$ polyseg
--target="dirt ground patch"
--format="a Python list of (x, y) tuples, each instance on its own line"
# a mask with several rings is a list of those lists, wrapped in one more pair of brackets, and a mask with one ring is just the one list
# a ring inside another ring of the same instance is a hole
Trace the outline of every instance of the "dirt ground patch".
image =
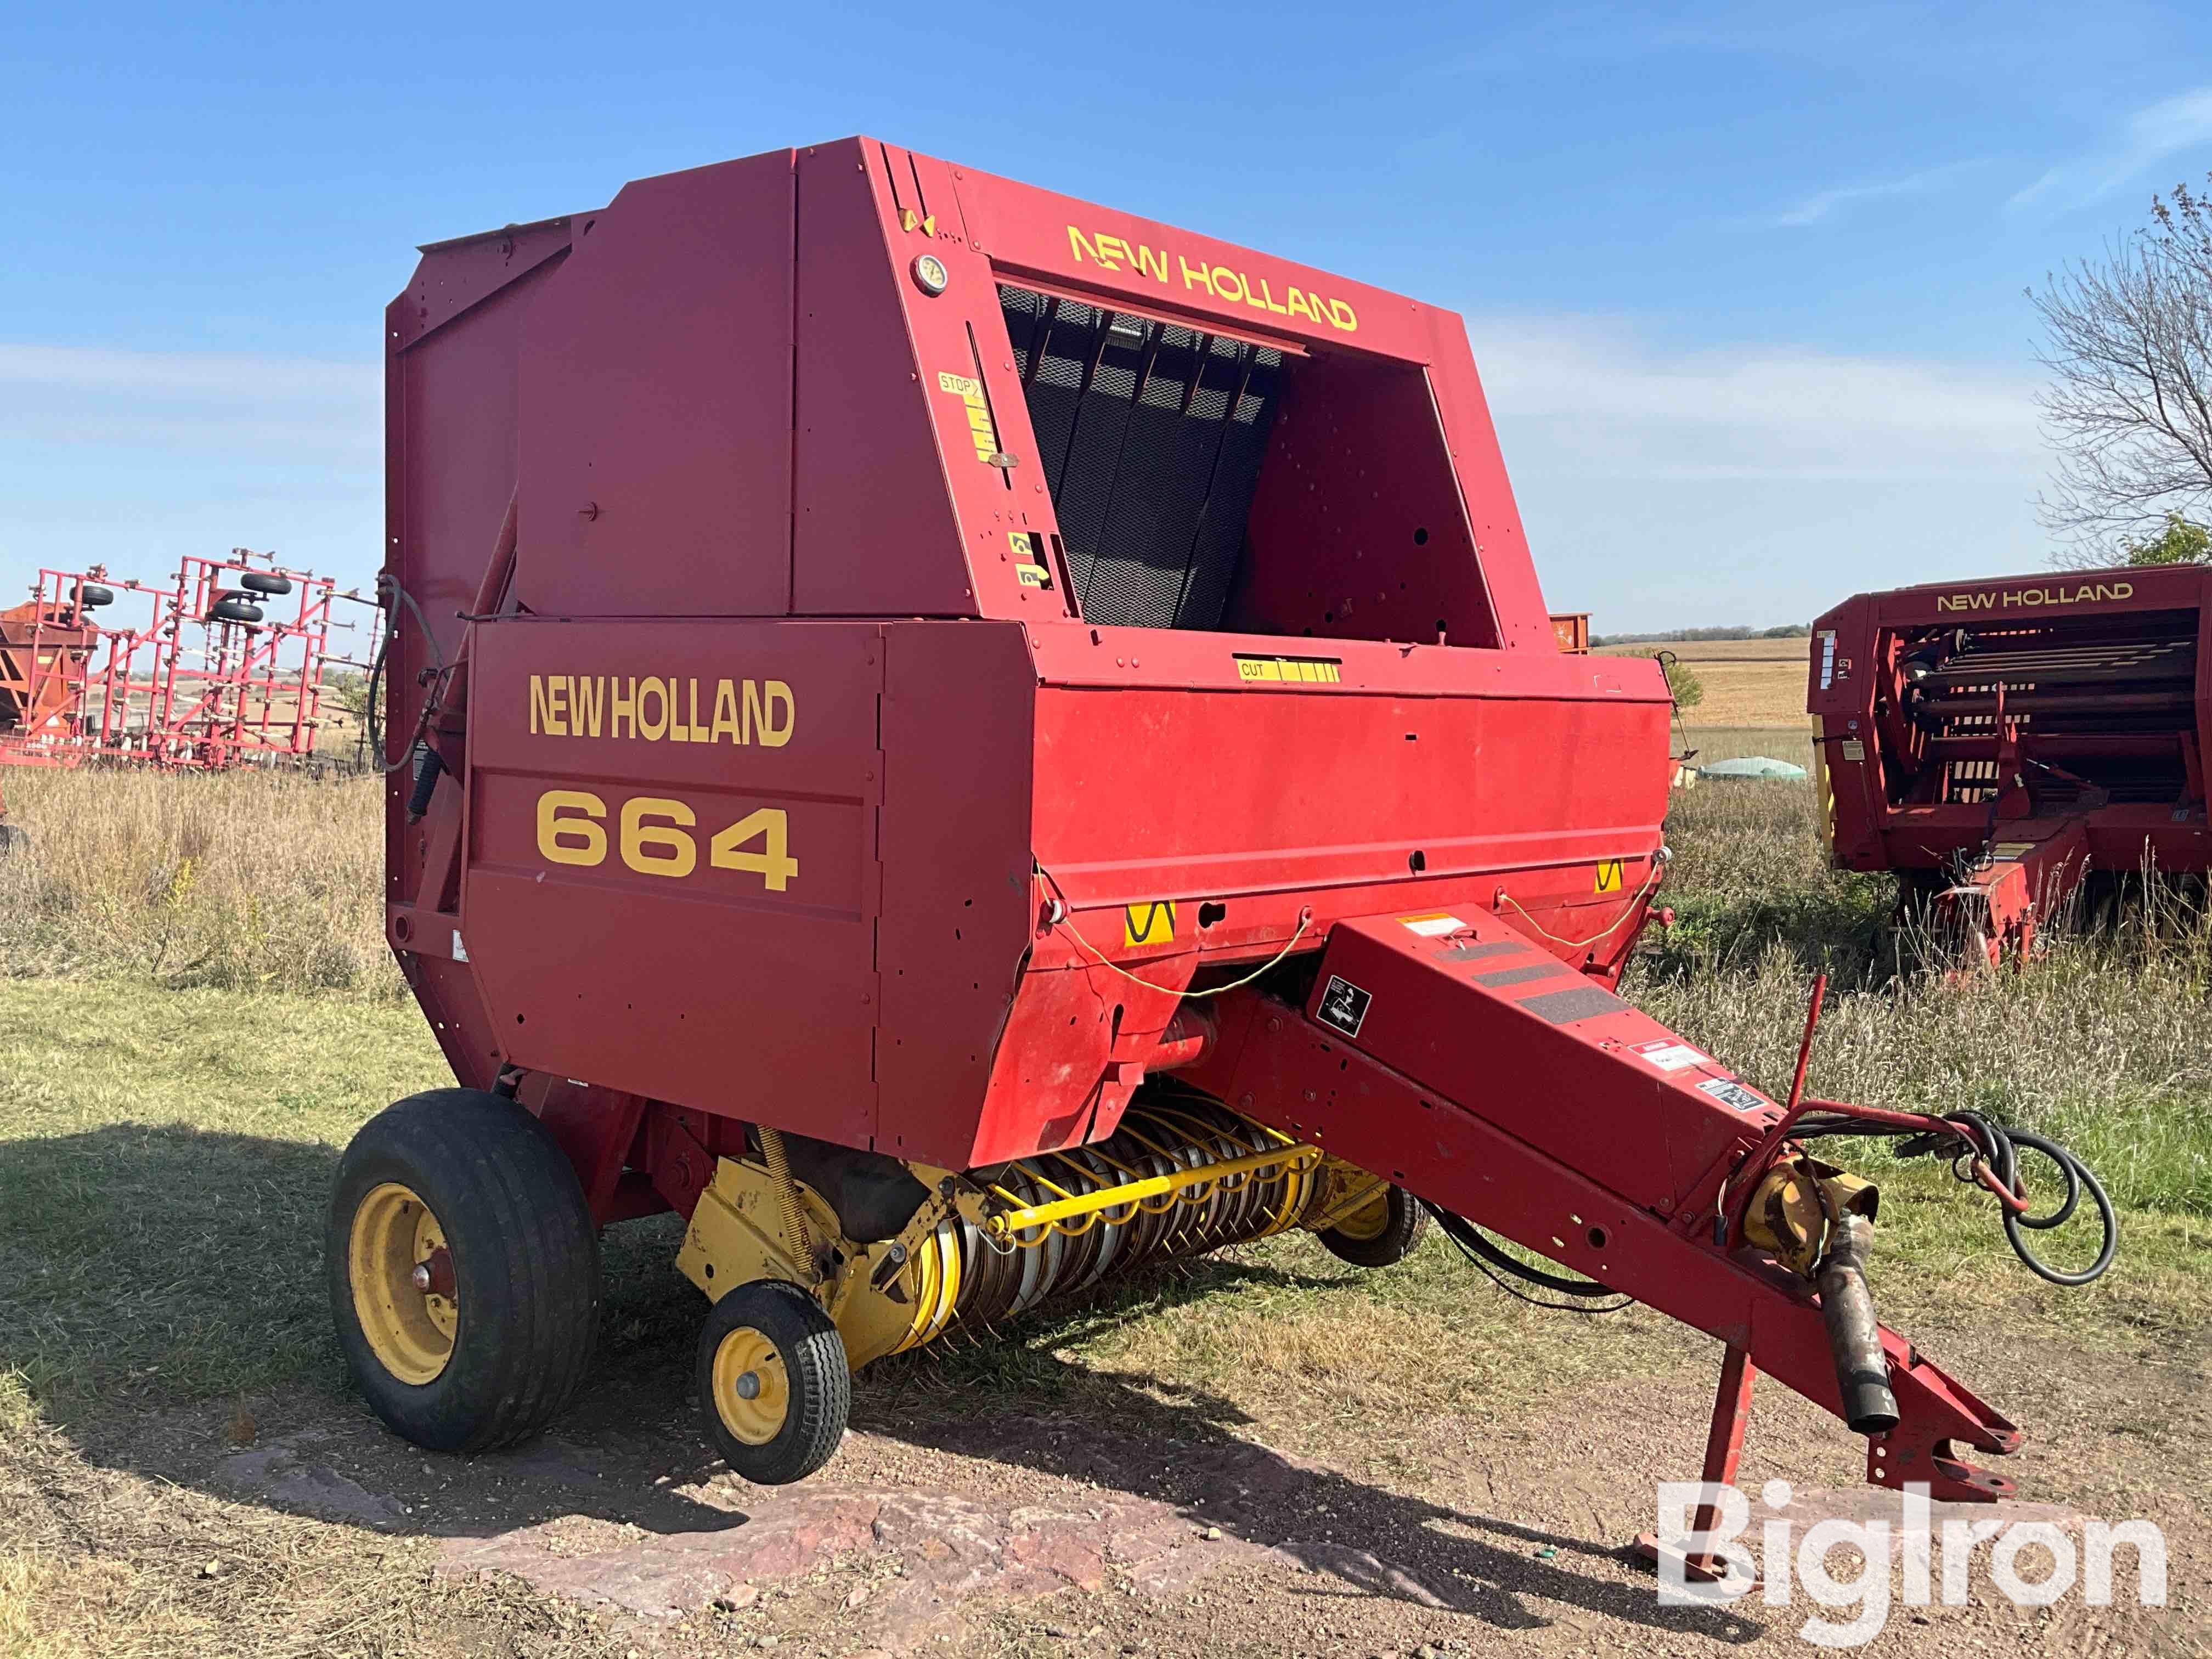
[[(1692, 1472), (1711, 1386), (1711, 1343), (1668, 1330), (1671, 1361), (1657, 1375), (1512, 1389), (1462, 1412), (1396, 1413), (1335, 1429), (1262, 1390), (1241, 1397), (1091, 1371), (1017, 1409), (973, 1410), (926, 1364), (863, 1377), (852, 1436), (821, 1476), (794, 1489), (745, 1486), (706, 1453), (687, 1400), (684, 1345), (666, 1341), (605, 1364), (583, 1406), (547, 1437), (513, 1452), (468, 1459), (430, 1458), (389, 1436), (349, 1398), (297, 1387), (228, 1406), (91, 1414), (67, 1428), (20, 1428), (0, 1455), (0, 1651), (27, 1654), (657, 1656), (670, 1659), (774, 1648), (790, 1654), (1179, 1655), (1799, 1651), (1806, 1604), (1668, 1609), (1620, 1547), (1650, 1521), (1655, 1483)], [(1978, 1580), (1975, 1606), (1899, 1611), (1869, 1651), (2203, 1651), (2212, 1635), (2207, 1499), (2212, 1380), (2203, 1331), (2147, 1339), (2125, 1355), (1964, 1327), (1929, 1335), (1960, 1374), (1983, 1380), (2035, 1433), (2016, 1468), (2027, 1496), (2096, 1515), (2154, 1519), (2169, 1540), (2169, 1607), (2014, 1610)], [(1859, 1443), (1799, 1399), (1771, 1387), (1758, 1400), (1741, 1482), (1856, 1486)]]

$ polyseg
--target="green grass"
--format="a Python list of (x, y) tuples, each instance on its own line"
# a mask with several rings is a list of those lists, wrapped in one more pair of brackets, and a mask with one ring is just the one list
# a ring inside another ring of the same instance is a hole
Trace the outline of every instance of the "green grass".
[[(1816, 1093), (1923, 1108), (1968, 1105), (2057, 1136), (2097, 1167), (2124, 1208), (2120, 1266), (2086, 1292), (2047, 1287), (2011, 1260), (1991, 1200), (1924, 1164), (1895, 1165), (1880, 1147), (1850, 1147), (1848, 1160), (1885, 1187), (1877, 1273), (1884, 1313), (1905, 1328), (2000, 1312), (2008, 1325), (2104, 1346), (2201, 1339), (2212, 1310), (2212, 1064), (2203, 1035), (2212, 953), (2201, 933), (2069, 944), (2023, 974), (1954, 979), (1900, 967), (1883, 941), (1891, 884), (1824, 868), (1803, 786), (1751, 784), (1678, 795), (1668, 831), (1678, 854), (1665, 891), (1678, 926), (1651, 941), (1626, 988), (1642, 1005), (1773, 1092), (1786, 1089), (1812, 973), (1826, 967), (1836, 981), (1813, 1065)], [(0, 978), (0, 1429), (40, 1408), (64, 1419), (100, 1405), (230, 1395), (287, 1382), (343, 1389), (320, 1276), (325, 1199), (339, 1151), (362, 1121), (394, 1098), (451, 1080), (416, 1008), (350, 990), (175, 989), (130, 963), (63, 978)], [(1207, 1401), (1222, 1414), (1267, 1409), (1321, 1428), (1400, 1410), (1507, 1414), (1533, 1375), (1565, 1388), (1583, 1376), (1669, 1368), (1700, 1346), (1648, 1310), (1587, 1320), (1527, 1309), (1476, 1277), (1438, 1239), (1399, 1268), (1362, 1274), (1294, 1236), (1150, 1274), (983, 1338), (969, 1336), (871, 1370), (866, 1398), (928, 1400), (943, 1411), (1005, 1410), (1073, 1390)], [(611, 1233), (604, 1364), (680, 1352), (699, 1314), (696, 1297), (667, 1265), (675, 1238), (666, 1218)], [(2046, 1242), (2054, 1258), (2079, 1259), (2081, 1226)]]
[[(94, 1404), (214, 1397), (301, 1379), (335, 1389), (342, 1381), (321, 1277), (325, 1206), (339, 1152), (362, 1121), (394, 1099), (453, 1079), (414, 1006), (258, 993), (157, 990), (136, 981), (0, 981), (0, 1427), (21, 1417), (27, 1399), (67, 1414)], [(637, 1337), (641, 1310), (685, 1287), (667, 1267), (674, 1241), (649, 1224), (617, 1232), (608, 1251), (608, 1334), (617, 1344)]]

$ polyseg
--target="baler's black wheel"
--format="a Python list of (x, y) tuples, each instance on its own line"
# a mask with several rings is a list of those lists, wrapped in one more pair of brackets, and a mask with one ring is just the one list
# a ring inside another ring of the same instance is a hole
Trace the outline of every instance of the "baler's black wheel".
[(1364, 1207), (1317, 1236), (1323, 1246), (1343, 1261), (1364, 1267), (1381, 1267), (1399, 1262), (1416, 1249), (1430, 1221), (1426, 1209), (1402, 1188), (1389, 1184)]
[(842, 1340), (828, 1316), (800, 1286), (780, 1280), (758, 1280), (727, 1291), (711, 1309), (700, 1334), (696, 1362), (696, 1388), (712, 1439), (732, 1471), (756, 1485), (794, 1483), (819, 1469), (835, 1452), (846, 1429), (851, 1402), (851, 1372)]
[(363, 1125), (342, 1158), (326, 1227), (326, 1275), (338, 1338), (349, 1365), (373, 1410), (399, 1435), (430, 1450), (477, 1451), (514, 1443), (539, 1431), (568, 1405), (585, 1377), (598, 1322), (600, 1269), (597, 1231), (573, 1166), (550, 1133), (520, 1104), (486, 1092), (459, 1088), (426, 1091), (396, 1103)]

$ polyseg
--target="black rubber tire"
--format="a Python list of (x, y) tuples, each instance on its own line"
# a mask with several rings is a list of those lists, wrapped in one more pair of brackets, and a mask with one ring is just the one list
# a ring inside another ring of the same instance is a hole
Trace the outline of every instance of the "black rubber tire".
[[(851, 1370), (842, 1340), (827, 1314), (799, 1286), (782, 1280), (758, 1280), (733, 1288), (713, 1305), (701, 1330), (695, 1362), (695, 1383), (710, 1438), (732, 1471), (751, 1483), (769, 1486), (794, 1483), (817, 1471), (835, 1453), (846, 1431), (852, 1398)], [(765, 1443), (751, 1444), (732, 1433), (717, 1409), (714, 1380), (714, 1358), (726, 1335), (747, 1326), (769, 1339), (783, 1361), (790, 1395), (782, 1427)]]
[[(370, 1407), (398, 1435), (430, 1450), (472, 1453), (515, 1443), (540, 1431), (569, 1405), (586, 1377), (598, 1328), (600, 1291), (599, 1236), (571, 1162), (539, 1121), (514, 1101), (478, 1091), (454, 1087), (414, 1095), (391, 1106), (363, 1125), (341, 1159), (325, 1231), (326, 1278), (340, 1348)], [(386, 1182), (410, 1187), (439, 1218), (453, 1261), (457, 1316), (451, 1354), (435, 1378), (418, 1386), (392, 1374), (372, 1352), (356, 1308), (347, 1262), (355, 1216), (365, 1197)]]
[(1328, 1251), (1348, 1263), (1364, 1267), (1390, 1267), (1413, 1252), (1425, 1233), (1430, 1219), (1426, 1208), (1403, 1189), (1394, 1185), (1387, 1189), (1388, 1218), (1381, 1232), (1370, 1237), (1357, 1238), (1334, 1229), (1320, 1232), (1316, 1237)]
[(19, 825), (0, 823), (0, 855), (20, 852), (27, 854), (30, 845), (30, 837), (27, 830)]
[(240, 597), (230, 596), (218, 599), (210, 607), (208, 617), (210, 620), (246, 623), (258, 623), (263, 620), (264, 613), (261, 607)]
[(111, 605), (115, 598), (113, 591), (106, 586), (85, 582), (78, 588), (76, 597), (78, 605), (84, 609), (100, 608)]

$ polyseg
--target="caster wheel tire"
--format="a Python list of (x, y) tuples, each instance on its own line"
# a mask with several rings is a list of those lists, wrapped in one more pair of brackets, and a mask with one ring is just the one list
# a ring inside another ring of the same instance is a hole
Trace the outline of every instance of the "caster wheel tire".
[(1348, 1263), (1364, 1267), (1387, 1267), (1401, 1261), (1417, 1249), (1430, 1221), (1426, 1209), (1410, 1194), (1395, 1185), (1385, 1187), (1372, 1200), (1331, 1229), (1317, 1234), (1320, 1241), (1330, 1252)]
[(267, 595), (283, 595), (292, 592), (292, 584), (289, 577), (271, 573), (255, 571), (247, 571), (240, 574), (239, 579), (240, 586), (249, 592)]
[(762, 1280), (738, 1286), (715, 1302), (700, 1333), (696, 1364), (696, 1387), (711, 1438), (733, 1472), (756, 1485), (781, 1485), (798, 1481), (818, 1470), (835, 1452), (846, 1429), (851, 1403), (851, 1375), (844, 1345), (832, 1321), (802, 1288), (781, 1280)]
[(549, 1132), (516, 1102), (477, 1091), (449, 1088), (407, 1097), (368, 1121), (342, 1157), (325, 1232), (326, 1274), (337, 1334), (349, 1366), (372, 1408), (394, 1431), (426, 1449), (471, 1453), (512, 1443), (541, 1431), (569, 1404), (585, 1377), (599, 1319), (599, 1273), (598, 1235), (572, 1164)]

